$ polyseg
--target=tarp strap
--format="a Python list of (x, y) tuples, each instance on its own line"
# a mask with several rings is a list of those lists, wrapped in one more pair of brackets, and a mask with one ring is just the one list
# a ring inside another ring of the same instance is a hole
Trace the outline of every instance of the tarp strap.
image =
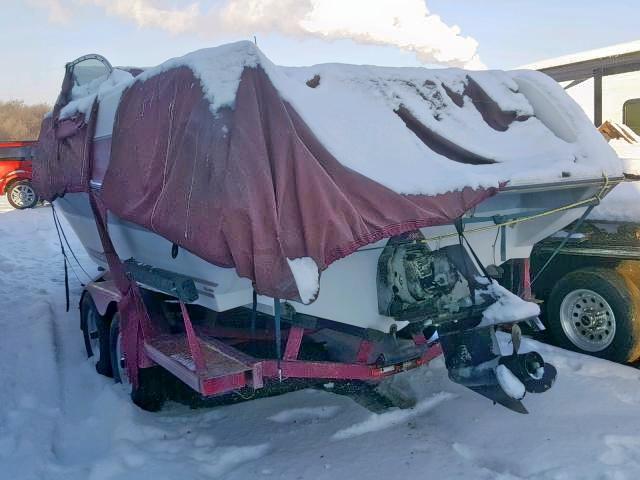
[(127, 369), (131, 383), (135, 388), (139, 385), (138, 369), (142, 354), (141, 347), (144, 340), (144, 327), (151, 324), (150, 318), (137, 284), (128, 277), (122, 263), (115, 250), (107, 229), (107, 211), (102, 204), (100, 199), (94, 192), (90, 192), (89, 197), (101, 243), (110, 270), (111, 276), (122, 297), (118, 304), (118, 310), (121, 316), (121, 327), (123, 350), (127, 359)]
[(281, 359), (281, 308), (280, 299), (274, 297), (274, 311), (275, 333), (275, 343), (277, 360), (278, 374), (279, 380), (282, 381), (282, 372), (280, 363)]
[(255, 289), (253, 290), (252, 299), (251, 324), (251, 332), (252, 336), (255, 336), (256, 325), (257, 313), (257, 293)]
[(100, 200), (92, 191), (89, 195), (90, 201), (99, 235), (104, 253), (106, 259), (115, 284), (122, 295), (125, 295), (129, 290), (132, 283), (127, 276), (123, 265), (115, 250), (107, 229), (107, 212)]

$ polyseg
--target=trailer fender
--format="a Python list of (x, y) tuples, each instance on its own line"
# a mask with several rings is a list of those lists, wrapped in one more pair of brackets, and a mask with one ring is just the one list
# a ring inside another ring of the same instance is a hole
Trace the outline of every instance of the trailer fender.
[(106, 315), (110, 305), (114, 304), (116, 305), (121, 299), (121, 295), (114, 282), (110, 280), (89, 283), (86, 287), (86, 291), (92, 298), (100, 315)]

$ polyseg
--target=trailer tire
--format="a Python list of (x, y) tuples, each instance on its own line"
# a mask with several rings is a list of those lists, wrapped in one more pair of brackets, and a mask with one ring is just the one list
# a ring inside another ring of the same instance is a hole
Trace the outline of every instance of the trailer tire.
[(95, 357), (96, 362), (95, 367), (98, 373), (108, 377), (112, 377), (112, 367), (110, 355), (110, 333), (108, 319), (99, 313), (95, 304), (90, 294), (85, 291), (82, 296), (80, 303), (80, 323), (87, 355), (88, 358)]
[(126, 359), (121, 348), (120, 321), (120, 316), (117, 312), (113, 318), (110, 328), (110, 345), (113, 376), (115, 382), (125, 384), (130, 390), (130, 395), (134, 404), (146, 411), (155, 412), (160, 411), (165, 402), (167, 395), (163, 379), (164, 373), (161, 367), (157, 366), (146, 368), (142, 368), (138, 370), (138, 386), (134, 387), (128, 380), (126, 372)]
[(640, 322), (634, 320), (640, 313), (640, 292), (636, 286), (614, 270), (602, 268), (588, 267), (568, 273), (552, 289), (546, 309), (547, 324), (552, 341), (560, 347), (621, 363), (632, 362), (640, 357)]

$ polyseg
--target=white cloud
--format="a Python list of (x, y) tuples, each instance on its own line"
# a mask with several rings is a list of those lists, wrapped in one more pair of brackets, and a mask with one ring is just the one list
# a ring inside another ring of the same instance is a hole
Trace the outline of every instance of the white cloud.
[[(212, 38), (227, 34), (246, 35), (275, 32), (294, 37), (314, 37), (330, 40), (349, 39), (362, 44), (386, 45), (413, 52), (422, 63), (437, 63), (474, 68), (483, 68), (477, 53), (478, 44), (475, 39), (462, 35), (459, 26), (445, 24), (439, 16), (431, 13), (423, 0), (222, 0), (203, 13), (198, 2), (179, 7), (165, 7), (166, 3), (159, 0), (73, 0), (77, 3), (97, 5), (109, 13), (132, 21), (141, 27), (154, 27), (163, 29), (174, 34), (189, 32)], [(48, 8), (52, 16), (61, 15), (64, 10), (60, 0), (30, 0)]]
[(200, 14), (198, 3), (193, 3), (181, 8), (164, 8), (158, 5), (159, 2), (150, 0), (75, 0), (81, 4), (91, 4), (103, 7), (108, 14), (122, 17), (134, 21), (139, 27), (155, 27), (163, 29), (173, 33), (180, 33), (188, 31), (192, 29)]
[(300, 24), (309, 33), (322, 36), (329, 39), (340, 38), (350, 38), (360, 43), (384, 45), (390, 45), (416, 54), (419, 60), (425, 63), (434, 62), (458, 65), (468, 65), (477, 60), (478, 43), (472, 38), (462, 36), (459, 27), (446, 25), (440, 17), (431, 13), (423, 0), (315, 0), (313, 10)]
[(33, 6), (47, 10), (49, 15), (49, 20), (54, 23), (59, 23), (63, 24), (68, 23), (72, 16), (71, 9), (60, 0), (28, 0), (27, 3)]

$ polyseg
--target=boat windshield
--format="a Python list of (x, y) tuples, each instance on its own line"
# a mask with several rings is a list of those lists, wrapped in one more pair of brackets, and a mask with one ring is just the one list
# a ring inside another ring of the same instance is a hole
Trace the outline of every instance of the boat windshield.
[(103, 63), (103, 61), (97, 58), (87, 58), (80, 61), (73, 66), (73, 86), (83, 86), (101, 77), (107, 77), (111, 71), (110, 65)]

